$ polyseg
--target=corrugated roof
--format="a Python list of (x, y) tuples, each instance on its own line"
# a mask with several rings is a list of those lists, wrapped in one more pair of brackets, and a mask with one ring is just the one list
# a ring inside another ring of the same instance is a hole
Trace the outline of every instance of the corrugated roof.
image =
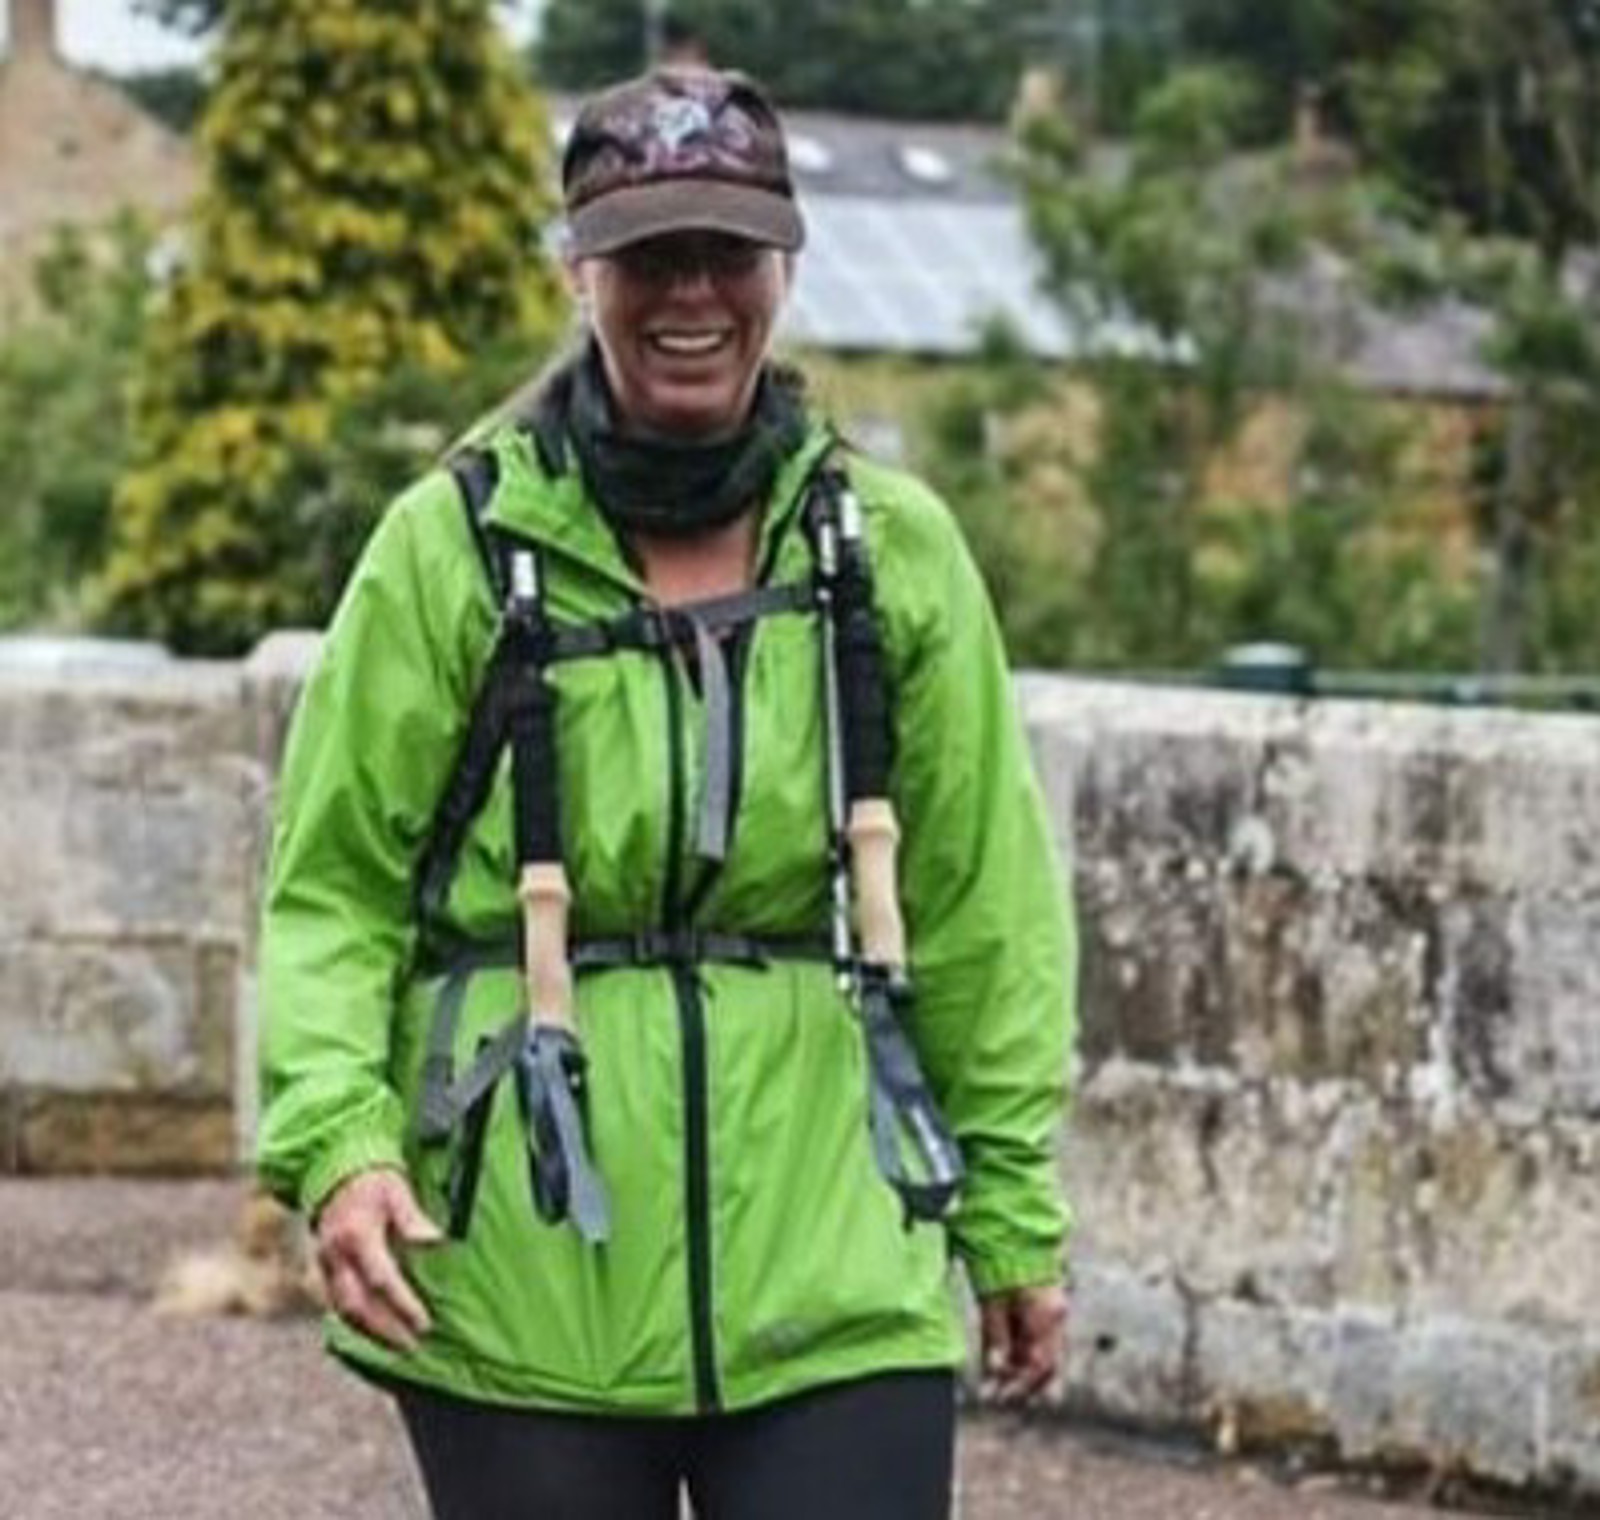
[[(791, 140), (798, 138), (822, 148), (832, 161), (827, 169), (808, 169), (802, 161), (793, 164), (802, 194), (858, 196), (897, 200), (933, 199), (940, 202), (976, 202), (1004, 203), (1015, 199), (1003, 166), (1014, 149), (1010, 135), (998, 128), (974, 124), (904, 122), (845, 116), (831, 113), (785, 111), (784, 122)], [(919, 175), (914, 169), (919, 160), (945, 165), (949, 176)]]
[(1039, 293), (1036, 283), (1038, 263), (1029, 244), (1020, 207), (1006, 203), (954, 203), (931, 199), (822, 194), (809, 190), (801, 198), (809, 236), (782, 331), (789, 340), (826, 349), (956, 355), (974, 352), (987, 324), (1000, 317), (1040, 356), (1065, 359), (1079, 350), (1063, 314)]

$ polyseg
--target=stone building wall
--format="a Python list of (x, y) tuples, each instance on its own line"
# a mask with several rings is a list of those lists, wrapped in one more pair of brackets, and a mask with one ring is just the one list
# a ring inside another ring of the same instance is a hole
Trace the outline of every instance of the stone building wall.
[(98, 227), (120, 210), (131, 210), (157, 226), (169, 225), (190, 202), (200, 181), (195, 152), (187, 141), (144, 112), (117, 86), (64, 63), (57, 50), (54, 0), (11, 0), (9, 46), (0, 59), (0, 325), (29, 306), (31, 268), (59, 225)]
[[(1600, 830), (1600, 721), (1282, 699), (1025, 678), (1022, 704), (1064, 855), (1072, 848), (1083, 941), (1079, 1096), (1063, 1137), (1063, 1167), (1078, 1216), (1070, 1401), (1116, 1419), (1207, 1431), (1229, 1444), (1304, 1442), (1345, 1459), (1401, 1461), (1600, 1496)], [(250, 932), (275, 759), (312, 640), (284, 636), (243, 666), (174, 662), (138, 671), (0, 675), (0, 1169), (204, 1170), (228, 1167), (252, 1122)]]

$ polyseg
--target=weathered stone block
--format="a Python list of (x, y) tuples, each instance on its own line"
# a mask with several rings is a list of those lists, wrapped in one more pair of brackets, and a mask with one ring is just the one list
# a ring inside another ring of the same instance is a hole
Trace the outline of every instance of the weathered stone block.
[(0, 1009), (0, 1082), (73, 1091), (182, 1089), (226, 1095), (232, 1081), (234, 1008), (225, 968), (233, 967), (237, 955), (231, 948), (178, 942), (147, 943), (132, 939), (117, 941), (16, 941), (0, 943), (0, 984), (8, 990)]
[(1087, 1259), (1075, 1266), (1065, 1392), (1068, 1403), (1106, 1417), (1156, 1424), (1179, 1424), (1192, 1415), (1187, 1366), (1189, 1331), (1187, 1303), (1171, 1279), (1150, 1271)]
[(1073, 800), (1075, 849), (1081, 858), (1125, 859), (1135, 853), (1210, 860), (1227, 857), (1239, 822), (1259, 811), (1259, 773), (1267, 747), (1292, 735), (1300, 724), (1292, 705), (1215, 692), (1035, 678), (1022, 686), (1022, 701), (1048, 797)]
[(1338, 1358), (1336, 1322), (1332, 1316), (1225, 1299), (1197, 1302), (1193, 1389), (1200, 1411), (1244, 1446), (1269, 1446), (1332, 1441), (1336, 1428), (1332, 1394)]
[(187, 1100), (148, 1094), (115, 1095), (38, 1093), (21, 1095), (13, 1170), (29, 1174), (114, 1173), (124, 1175), (202, 1175), (228, 1171), (234, 1163), (234, 1133), (231, 1101), (219, 1098)]
[(1552, 1346), (1546, 1335), (1506, 1326), (1455, 1319), (1434, 1319), (1410, 1326), (1395, 1342), (1391, 1439), (1400, 1449), (1425, 1453), (1434, 1464), (1490, 1475), (1510, 1484), (1525, 1484), (1539, 1469), (1546, 1428), (1545, 1404)]
[(1416, 1257), (1408, 1299), (1413, 1311), (1432, 1316), (1453, 1315), (1549, 1328), (1594, 1323), (1596, 1272), (1600, 1248), (1600, 1127), (1589, 1123), (1532, 1119), (1516, 1124), (1485, 1109), (1469, 1108), (1430, 1122), (1412, 1133), (1412, 1182), (1396, 1202)]
[(238, 934), (238, 898), (244, 883), (243, 845), (249, 821), (238, 675), (230, 667), (184, 663), (133, 674), (60, 677), (55, 685), (12, 673), (0, 678), (0, 785), (9, 797), (26, 801), (0, 814), (0, 895), (12, 934), (104, 934), (112, 932)]
[(1600, 1330), (1590, 1329), (1580, 1334), (1563, 1336), (1551, 1352), (1544, 1442), (1539, 1471), (1551, 1481), (1589, 1496), (1600, 1511)]

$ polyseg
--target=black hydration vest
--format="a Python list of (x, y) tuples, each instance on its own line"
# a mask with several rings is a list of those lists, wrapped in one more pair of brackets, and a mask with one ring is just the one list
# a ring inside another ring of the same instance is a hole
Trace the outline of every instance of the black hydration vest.
[[(498, 477), (495, 455), (469, 448), (450, 461), (470, 531), (503, 616), (461, 748), (426, 839), (414, 877), (414, 909), (419, 925), (419, 969), (442, 977), (425, 1060), (418, 1137), (425, 1146), (458, 1139), (449, 1188), (451, 1233), (463, 1236), (470, 1220), (492, 1093), (521, 1050), (527, 1017), (519, 1013), (457, 1074), (452, 1049), (467, 982), (476, 970), (520, 963), (517, 937), (490, 943), (463, 939), (444, 923), (444, 910), (461, 848), (492, 787), (502, 754), (511, 749), (516, 865), (562, 860), (554, 694), (546, 672), (564, 660), (606, 657), (623, 649), (695, 652), (707, 724), (705, 776), (694, 837), (703, 875), (675, 921), (623, 935), (569, 940), (568, 956), (575, 977), (625, 966), (666, 966), (689, 977), (703, 960), (759, 965), (786, 957), (831, 962), (851, 991), (867, 1044), (869, 1125), (879, 1170), (901, 1199), (907, 1222), (943, 1217), (964, 1176), (959, 1154), (928, 1089), (902, 1021), (912, 995), (904, 979), (862, 960), (850, 929), (846, 810), (853, 799), (887, 796), (892, 757), (892, 727), (883, 651), (863, 535), (840, 530), (854, 506), (844, 472), (828, 457), (811, 472), (802, 509), (815, 569), (799, 580), (673, 607), (638, 606), (610, 619), (578, 625), (553, 623), (544, 607), (544, 547), (487, 520)], [(698, 927), (691, 918), (730, 841), (737, 744), (723, 636), (769, 615), (810, 611), (829, 632), (819, 640), (831, 713), (828, 854), (832, 923), (807, 936), (755, 936)], [(574, 1176), (557, 1163), (559, 1116), (538, 1121), (530, 1112), (530, 1162), (536, 1205), (546, 1218), (570, 1217), (588, 1240), (604, 1240), (607, 1227), (603, 1190), (585, 1171), (581, 1135), (565, 1137), (580, 1158)], [(569, 1074), (581, 1096), (582, 1057), (569, 1053)]]

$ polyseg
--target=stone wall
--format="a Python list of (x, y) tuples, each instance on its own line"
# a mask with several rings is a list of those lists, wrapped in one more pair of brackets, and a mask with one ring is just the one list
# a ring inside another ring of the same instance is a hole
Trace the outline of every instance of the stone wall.
[[(1600, 721), (1277, 699), (1032, 678), (1022, 682), (1023, 705), (1064, 854), (1071, 837), (1083, 937), (1081, 1082), (1062, 1157), (1078, 1216), (1070, 1400), (1077, 1408), (1144, 1424), (1206, 1430), (1227, 1444), (1302, 1442), (1343, 1459), (1395, 1461), (1600, 1496), (1600, 725)], [(169, 663), (138, 672), (0, 673), (0, 1159), (0, 1170), (201, 1170), (228, 1167), (253, 1121), (249, 940), (273, 768), (310, 641), (285, 635), (242, 666)]]
[(1083, 937), (1081, 1088), (1063, 1151), (1080, 1218), (1071, 1398), (1102, 1415), (1212, 1430), (1224, 1444), (1304, 1442), (1347, 1459), (1395, 1462), (1600, 1495), (1600, 721), (1590, 719), (1266, 699), (1034, 680), (1025, 707), (1057, 820), (1072, 820)]
[(253, 1112), (253, 1070), (239, 1055), (250, 1046), (250, 937), (273, 771), (302, 655), (280, 680), (273, 673), (284, 643), (273, 639), (249, 665), (68, 656), (67, 662), (11, 658), (0, 662), (0, 1070), (0, 1172), (182, 1173), (230, 1170), (241, 1154)]

